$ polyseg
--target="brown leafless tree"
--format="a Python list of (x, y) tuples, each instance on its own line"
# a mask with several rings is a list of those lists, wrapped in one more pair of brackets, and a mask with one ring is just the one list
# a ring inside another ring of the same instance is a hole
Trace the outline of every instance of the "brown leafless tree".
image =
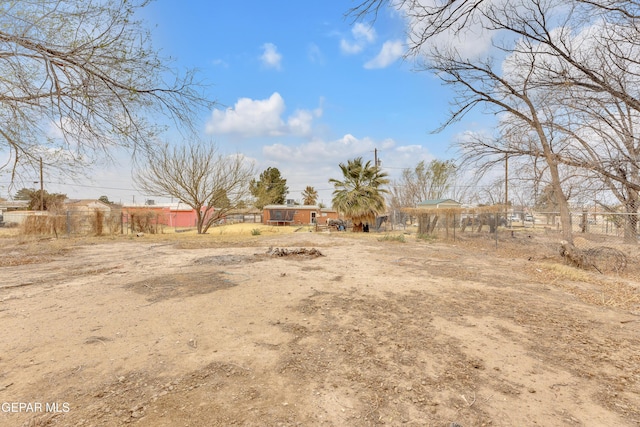
[(147, 194), (159, 196), (171, 196), (193, 208), (197, 216), (197, 232), (204, 235), (211, 226), (231, 212), (244, 206), (245, 202), (249, 195), (249, 183), (255, 173), (253, 164), (249, 164), (242, 155), (222, 155), (215, 144), (202, 141), (197, 141), (186, 145), (173, 147), (167, 144), (147, 153), (145, 162), (140, 164), (135, 173), (136, 185)]
[[(428, 2), (417, 0), (364, 0), (351, 10), (351, 14), (361, 18), (378, 12), (384, 4), (403, 11), (409, 22), (410, 53), (424, 60), (424, 69), (434, 72), (457, 91), (448, 125), (479, 105), (488, 106), (490, 111), (507, 117), (512, 127), (527, 136), (528, 144), (509, 146), (505, 143), (468, 146), (467, 154), (479, 158), (493, 153), (493, 163), (507, 155), (544, 159), (546, 172), (550, 178), (561, 212), (563, 230), (570, 234), (570, 221), (561, 169), (583, 170), (582, 175), (599, 175), (623, 201), (634, 222), (637, 211), (638, 182), (636, 173), (640, 160), (636, 146), (628, 144), (638, 138), (628, 132), (631, 122), (611, 124), (619, 118), (636, 116), (640, 111), (640, 35), (636, 22), (640, 14), (640, 3), (636, 0), (570, 0), (563, 2), (543, 0), (509, 0), (502, 2), (486, 0), (466, 0), (446, 2)], [(463, 39), (473, 33), (481, 38), (488, 37), (492, 43), (491, 53), (484, 56), (461, 52), (455, 44), (446, 44), (456, 36)], [(591, 135), (599, 132), (598, 138), (588, 137), (584, 128), (595, 120), (597, 129), (591, 129)], [(587, 115), (578, 112), (586, 106), (595, 107)], [(577, 98), (585, 101), (576, 111), (578, 103), (570, 101)], [(629, 224), (629, 235), (635, 235), (634, 223)]]
[(179, 72), (171, 67), (171, 60), (160, 56), (151, 44), (149, 31), (136, 15), (150, 0), (22, 0), (5, 2), (0, 10), (0, 143), (0, 158), (4, 163), (0, 169), (10, 170), (13, 179), (21, 166), (26, 166), (42, 157), (48, 168), (84, 165), (108, 157), (109, 147), (123, 147), (134, 150), (146, 148), (168, 124), (190, 131), (197, 109), (213, 105), (201, 93), (202, 86), (192, 71)]
[[(403, 215), (401, 208), (415, 207), (419, 203), (425, 200), (432, 199), (439, 199), (445, 197), (451, 197), (451, 192), (455, 184), (457, 175), (457, 168), (453, 160), (442, 161), (437, 159), (427, 163), (421, 160), (413, 169), (407, 168), (403, 170), (400, 179), (394, 182), (391, 187), (389, 204), (391, 208), (399, 214), (402, 219)], [(435, 227), (437, 221), (432, 224)]]

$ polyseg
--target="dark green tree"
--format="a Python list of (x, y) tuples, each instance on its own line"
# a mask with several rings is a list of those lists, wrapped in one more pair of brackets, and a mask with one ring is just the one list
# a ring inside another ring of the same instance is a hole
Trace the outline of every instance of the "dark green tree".
[(250, 183), (249, 189), (251, 193), (255, 198), (255, 207), (262, 210), (266, 205), (273, 204), (284, 204), (286, 196), (288, 193), (288, 188), (286, 184), (286, 179), (282, 178), (280, 171), (276, 168), (269, 167), (261, 173), (258, 180), (253, 179)]
[(108, 197), (109, 196), (104, 195), (102, 196), (100, 196), (98, 200), (106, 204), (111, 205), (115, 203), (111, 201), (110, 201)]
[(13, 198), (16, 200), (30, 200), (32, 196), (33, 193), (38, 191), (32, 188), (22, 188), (16, 192)]

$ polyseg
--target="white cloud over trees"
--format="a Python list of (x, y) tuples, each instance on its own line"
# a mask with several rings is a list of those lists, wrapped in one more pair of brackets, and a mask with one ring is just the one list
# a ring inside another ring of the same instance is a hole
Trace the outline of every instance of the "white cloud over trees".
[(312, 110), (297, 110), (287, 118), (283, 118), (286, 108), (284, 100), (278, 92), (274, 92), (268, 99), (256, 100), (248, 98), (240, 98), (233, 107), (225, 110), (214, 110), (206, 126), (206, 133), (211, 134), (233, 134), (245, 137), (267, 137), (291, 135), (303, 136), (310, 134), (314, 118), (322, 116), (322, 107)]

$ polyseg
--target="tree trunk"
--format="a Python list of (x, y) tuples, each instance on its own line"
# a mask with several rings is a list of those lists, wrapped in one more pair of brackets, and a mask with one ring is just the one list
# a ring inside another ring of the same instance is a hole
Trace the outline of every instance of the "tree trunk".
[(492, 234), (497, 232), (497, 216), (495, 215), (488, 215), (488, 220), (490, 229), (490, 233)]
[(429, 214), (423, 214), (418, 216), (418, 234), (422, 235), (423, 234), (428, 234), (429, 232), (430, 216)]
[(534, 118), (534, 127), (540, 140), (546, 162), (548, 166), (551, 179), (551, 183), (559, 210), (562, 230), (562, 239), (573, 245), (573, 237), (571, 221), (571, 215), (566, 196), (563, 190), (556, 156), (552, 149), (545, 133), (532, 106), (531, 111)]
[(427, 221), (428, 229), (427, 234), (433, 234), (434, 231), (438, 221), (439, 217), (438, 215), (434, 215), (433, 219), (431, 222)]
[(204, 218), (200, 209), (196, 209), (197, 230), (198, 235), (199, 234), (203, 234), (203, 220)]
[(638, 215), (639, 195), (637, 191), (629, 190), (629, 194), (625, 203), (625, 211), (627, 214), (624, 221), (624, 242), (630, 244), (637, 244), (638, 240), (637, 236), (638, 230)]
[(464, 232), (468, 224), (469, 223), (468, 218), (464, 218), (461, 222), (460, 229), (461, 232)]

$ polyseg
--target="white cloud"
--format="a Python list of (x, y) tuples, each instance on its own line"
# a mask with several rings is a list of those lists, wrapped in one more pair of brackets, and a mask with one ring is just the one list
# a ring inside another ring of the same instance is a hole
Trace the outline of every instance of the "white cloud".
[(290, 146), (282, 144), (275, 144), (263, 147), (263, 153), (267, 159), (278, 161), (289, 161), (300, 163), (314, 164), (320, 162), (328, 162), (337, 164), (353, 157), (362, 156), (375, 148), (375, 144), (373, 140), (367, 137), (360, 139), (350, 134), (347, 134), (340, 138), (332, 141), (313, 140), (307, 143), (294, 146)]
[(313, 43), (312, 43), (308, 46), (307, 51), (309, 61), (313, 63), (324, 64), (325, 61), (322, 52), (317, 44)]
[(265, 161), (260, 167), (277, 166), (290, 185), (291, 193), (288, 198), (301, 199), (300, 191), (307, 185), (314, 186), (319, 192), (321, 200), (326, 204), (330, 205), (333, 186), (328, 183), (329, 178), (341, 179), (342, 175), (338, 165), (356, 157), (361, 157), (366, 161), (374, 162), (374, 149), (378, 148), (378, 157), (381, 162), (383, 170), (389, 174), (390, 180), (398, 179), (403, 168), (413, 168), (420, 160), (431, 161), (434, 157), (423, 145), (398, 145), (393, 139), (375, 140), (369, 137), (359, 138), (351, 134), (346, 134), (340, 138), (328, 141), (315, 139), (302, 144), (286, 144), (280, 143), (264, 146), (262, 152)]
[(340, 44), (341, 53), (348, 55), (353, 55), (361, 52), (367, 44), (372, 43), (376, 38), (376, 33), (374, 28), (370, 26), (367, 26), (361, 23), (356, 23), (352, 29), (353, 40), (341, 39)]
[(378, 149), (378, 157), (383, 160), (383, 164), (398, 170), (407, 167), (413, 167), (421, 160), (434, 158), (424, 146), (416, 144), (412, 145), (398, 145), (395, 140), (389, 138), (382, 140), (375, 140), (369, 137), (359, 138), (351, 134), (346, 134), (340, 138), (329, 141), (315, 139), (303, 144), (289, 145), (280, 143), (264, 146), (262, 151), (264, 156), (267, 160), (276, 164), (286, 164), (307, 165), (302, 168), (308, 168), (308, 165), (318, 166), (333, 166), (337, 168), (338, 164), (357, 157), (362, 157), (366, 160), (374, 160), (374, 149)]
[(367, 26), (361, 23), (356, 23), (353, 28), (352, 31), (353, 36), (358, 40), (363, 40), (369, 43), (375, 42), (376, 34), (375, 30), (372, 26)]
[(350, 42), (344, 39), (343, 38), (340, 42), (340, 49), (342, 53), (349, 55), (353, 55), (359, 53), (363, 50), (363, 45), (357, 42)]
[(225, 61), (221, 59), (214, 59), (212, 62), (213, 65), (225, 68), (229, 68), (229, 64)]
[(282, 55), (277, 51), (277, 46), (271, 43), (265, 43), (262, 47), (263, 49), (263, 53), (260, 57), (261, 62), (265, 67), (280, 70), (281, 66)]
[(305, 110), (297, 110), (287, 121), (288, 126), (292, 134), (297, 134), (302, 135), (309, 134), (311, 130), (311, 125), (313, 120), (313, 116), (312, 112)]
[[(440, 50), (447, 49), (455, 50), (461, 58), (471, 60), (483, 57), (496, 45), (500, 44), (500, 39), (506, 35), (503, 31), (486, 29), (493, 27), (492, 21), (511, 22), (515, 13), (528, 16), (530, 7), (529, 2), (513, 2), (506, 0), (485, 0), (481, 2), (475, 2), (474, 7), (468, 9), (462, 6), (449, 8), (450, 13), (444, 17), (437, 15), (440, 19), (455, 19), (463, 17), (463, 14), (469, 13), (468, 18), (463, 20), (465, 25), (454, 25), (443, 27), (441, 32), (424, 43), (421, 48), (423, 53), (427, 53), (432, 49), (436, 48)], [(419, 0), (415, 2), (399, 2), (399, 9), (404, 15), (409, 35), (406, 43), (411, 46), (415, 40), (421, 40), (426, 28), (433, 24), (433, 20), (425, 18), (423, 11), (436, 7), (442, 7), (442, 0)], [(559, 1), (548, 3), (560, 9), (567, 7), (566, 2)], [(559, 11), (557, 16), (564, 16)], [(436, 22), (436, 26), (442, 22)], [(552, 12), (549, 16), (553, 16)]]
[(369, 69), (375, 69), (384, 68), (388, 66), (403, 56), (404, 50), (402, 42), (398, 40), (395, 41), (388, 41), (384, 43), (378, 55), (374, 58), (366, 63), (365, 62), (364, 68)]
[(211, 117), (206, 126), (206, 132), (210, 134), (235, 134), (246, 137), (269, 136), (298, 135), (302, 136), (310, 134), (314, 118), (320, 117), (322, 113), (322, 107), (312, 110), (299, 109), (285, 120), (283, 116), (286, 108), (284, 100), (279, 93), (275, 92), (268, 99), (260, 100), (255, 100), (248, 98), (240, 98), (233, 107), (225, 110), (214, 110)]

